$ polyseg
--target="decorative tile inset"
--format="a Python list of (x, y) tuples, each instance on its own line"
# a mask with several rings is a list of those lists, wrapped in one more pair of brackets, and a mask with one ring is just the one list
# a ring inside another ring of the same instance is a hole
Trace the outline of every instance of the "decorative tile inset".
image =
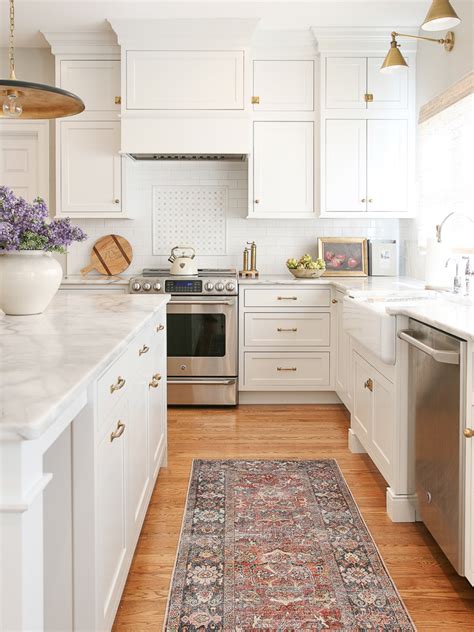
[(175, 185), (153, 186), (153, 255), (168, 255), (174, 246), (192, 246), (198, 255), (226, 255), (226, 218), (228, 202), (228, 191), (227, 186), (211, 186), (197, 185), (193, 186)]

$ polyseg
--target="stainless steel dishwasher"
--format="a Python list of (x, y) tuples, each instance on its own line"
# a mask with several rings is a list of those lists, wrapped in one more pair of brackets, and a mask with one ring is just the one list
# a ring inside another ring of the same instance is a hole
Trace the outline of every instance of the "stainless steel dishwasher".
[(459, 339), (410, 318), (408, 330), (400, 331), (397, 336), (409, 344), (409, 422), (415, 424), (415, 476), (419, 515), (436, 541), (458, 573), (463, 575), (463, 456), (461, 403), (464, 396), (461, 372), (465, 366), (465, 343)]

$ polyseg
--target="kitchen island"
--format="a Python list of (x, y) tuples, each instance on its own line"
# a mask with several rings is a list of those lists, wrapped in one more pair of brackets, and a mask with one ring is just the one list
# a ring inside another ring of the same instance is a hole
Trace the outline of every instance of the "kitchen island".
[(8, 317), (0, 319), (0, 507), (2, 548), (0, 630), (84, 629), (97, 631), (111, 628), (138, 536), (159, 469), (166, 461), (166, 311), (167, 295), (151, 297), (124, 295), (78, 295), (58, 294), (43, 315)]

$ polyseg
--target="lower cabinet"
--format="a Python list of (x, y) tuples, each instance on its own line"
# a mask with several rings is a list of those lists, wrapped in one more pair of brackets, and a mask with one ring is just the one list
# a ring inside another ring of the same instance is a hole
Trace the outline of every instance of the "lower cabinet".
[(158, 472), (166, 460), (166, 307), (129, 344), (126, 350), (99, 377), (92, 390), (89, 404), (73, 425), (74, 567), (74, 629), (101, 632), (111, 629)]
[(391, 480), (393, 473), (393, 469), (395, 438), (395, 416), (394, 385), (355, 351), (353, 351), (352, 360), (353, 388), (353, 399), (351, 421), (351, 428), (387, 481)]
[(351, 357), (351, 338), (344, 329), (343, 324), (343, 301), (344, 293), (339, 291), (335, 293), (335, 306), (336, 304), (335, 317), (336, 330), (337, 338), (336, 343), (337, 349), (335, 373), (335, 385), (336, 393), (350, 412), (352, 409), (352, 373), (350, 369)]

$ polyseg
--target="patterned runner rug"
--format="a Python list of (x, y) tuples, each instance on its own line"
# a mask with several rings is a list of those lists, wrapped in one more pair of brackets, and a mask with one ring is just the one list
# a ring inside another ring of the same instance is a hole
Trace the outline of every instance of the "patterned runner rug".
[(415, 629), (385, 567), (335, 460), (308, 461), (194, 461), (175, 570), (171, 586), (165, 630), (187, 632), (245, 632), (264, 630), (287, 632), (299, 630), (360, 630), (411, 631)]

